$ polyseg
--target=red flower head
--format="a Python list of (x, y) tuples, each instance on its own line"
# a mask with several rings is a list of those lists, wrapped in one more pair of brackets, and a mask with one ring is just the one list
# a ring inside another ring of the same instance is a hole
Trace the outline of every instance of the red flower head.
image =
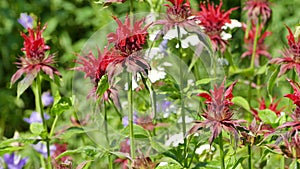
[(30, 83), (31, 83), (39, 72), (42, 71), (47, 74), (53, 79), (55, 74), (60, 76), (60, 74), (57, 69), (49, 65), (55, 63), (53, 59), (55, 55), (52, 55), (46, 56), (45, 52), (51, 48), (45, 44), (45, 40), (42, 36), (43, 31), (47, 28), (46, 27), (45, 25), (41, 30), (40, 27), (40, 23), (38, 23), (38, 25), (36, 29), (32, 29), (29, 27), (27, 28), (28, 32), (28, 37), (25, 33), (21, 33), (21, 35), (24, 39), (24, 47), (20, 50), (25, 51), (25, 57), (20, 57), (20, 62), (15, 63), (18, 65), (19, 70), (12, 76), (11, 80), (11, 84), (14, 84), (25, 72), (26, 76), (25, 79), (30, 81)]
[(276, 64), (282, 64), (278, 76), (280, 76), (286, 72), (288, 70), (293, 68), (297, 71), (299, 78), (300, 76), (300, 39), (298, 39), (298, 42), (296, 42), (293, 34), (289, 27), (286, 26), (289, 32), (289, 34), (287, 37), (289, 48), (284, 50), (281, 54), (285, 57), (283, 58), (275, 58), (270, 61), (271, 63)]
[[(113, 63), (115, 61), (115, 57), (113, 56), (111, 52), (108, 52), (105, 47), (103, 54), (98, 49), (98, 57), (97, 59), (91, 51), (87, 56), (82, 56), (78, 55), (79, 59), (75, 62), (82, 65), (83, 66), (79, 67), (73, 68), (73, 70), (81, 71), (85, 73), (85, 78), (89, 77), (92, 81), (94, 85), (94, 87), (91, 91), (88, 97), (93, 96), (97, 97), (96, 92), (98, 87), (98, 83), (102, 77), (106, 74), (106, 70), (109, 64)], [(118, 106), (119, 106), (118, 95), (117, 90), (112, 87), (111, 86), (103, 95), (103, 100), (108, 101), (109, 97), (113, 99), (114, 103)]]
[[(279, 109), (278, 108), (278, 103), (279, 105), (280, 100), (279, 100), (275, 102), (275, 99), (272, 99), (271, 104), (270, 102), (269, 106), (267, 106), (265, 101), (262, 97), (259, 101), (259, 108), (257, 109), (262, 110), (269, 109), (273, 111), (278, 117), (279, 117), (281, 113), (281, 111), (285, 108), (283, 107)], [(253, 114), (257, 121), (261, 121), (261, 120), (258, 115), (258, 111), (254, 109), (250, 109), (252, 110), (252, 114)]]
[(146, 42), (148, 34), (147, 30), (148, 28), (151, 24), (148, 25), (143, 28), (141, 27), (145, 20), (145, 19), (140, 20), (134, 23), (132, 28), (130, 19), (127, 15), (124, 24), (117, 18), (115, 16), (114, 19), (117, 22), (118, 26), (116, 33), (111, 33), (107, 35), (108, 41), (109, 43), (113, 43), (116, 49), (120, 51), (125, 55), (128, 56), (137, 51), (141, 50)]
[(221, 37), (222, 27), (225, 26), (225, 23), (232, 23), (229, 17), (230, 13), (235, 10), (239, 7), (232, 8), (225, 12), (221, 10), (222, 4), (222, 0), (219, 5), (214, 6), (214, 4), (209, 4), (209, 2), (206, 6), (204, 3), (200, 4), (200, 12), (198, 12), (196, 18), (200, 21), (199, 25), (203, 27), (205, 32), (210, 38), (212, 42), (215, 51), (219, 49), (223, 52), (225, 51), (227, 43), (227, 41), (222, 39)]
[(251, 23), (257, 24), (260, 16), (264, 25), (271, 16), (272, 11), (270, 7), (269, 8), (270, 2), (269, 4), (268, 0), (248, 0), (246, 3), (246, 7), (245, 5), (244, 10), (248, 11), (248, 18), (253, 22)]
[(234, 86), (236, 83), (236, 81), (231, 84), (229, 88), (225, 91), (224, 83), (225, 79), (220, 86), (221, 87), (214, 86), (214, 90), (210, 90), (210, 94), (205, 93), (201, 93), (197, 95), (206, 99), (205, 103), (207, 104), (207, 109), (202, 115), (205, 119), (205, 121), (200, 122), (196, 122), (196, 123), (188, 133), (192, 133), (203, 127), (210, 127), (212, 134), (212, 135), (209, 140), (211, 144), (215, 138), (221, 133), (222, 129), (234, 133), (235, 139), (237, 143), (238, 137), (238, 132), (237, 127), (241, 127), (239, 123), (244, 122), (246, 121), (242, 120), (234, 120), (232, 119), (233, 113), (230, 109), (230, 106), (234, 104), (231, 101), (233, 97), (232, 91)]
[(300, 137), (297, 130), (294, 136), (291, 136), (287, 135), (283, 136), (284, 145), (281, 145), (280, 148), (281, 152), (288, 158), (300, 159)]
[(191, 11), (190, 4), (189, 0), (186, 0), (185, 4), (184, 1), (185, 0), (167, 0), (172, 3), (172, 5), (166, 4), (165, 5), (167, 8), (166, 15), (166, 19), (157, 21), (156, 24), (160, 24), (164, 25), (164, 29), (163, 32), (165, 33), (169, 30), (173, 28), (175, 26), (185, 26), (194, 24), (194, 22), (192, 18), (188, 18), (191, 16)]
[(131, 22), (129, 17), (127, 16), (125, 20), (124, 25), (118, 18), (114, 17), (114, 18), (118, 25), (116, 33), (111, 33), (107, 36), (108, 42), (114, 44), (115, 48), (111, 49), (110, 53), (114, 56), (114, 61), (108, 65), (107, 69), (109, 81), (111, 82), (112, 77), (122, 72), (124, 65), (128, 71), (136, 75), (137, 72), (141, 72), (145, 75), (147, 75), (147, 71), (150, 67), (146, 60), (139, 56), (143, 55), (138, 51), (141, 51), (143, 47), (146, 43), (147, 37), (148, 36), (147, 29), (151, 24), (148, 25), (143, 28), (141, 27), (145, 19), (143, 19), (132, 24), (134, 26), (131, 26)]
[(299, 84), (289, 79), (287, 79), (290, 84), (292, 87), (294, 91), (294, 93), (292, 94), (286, 94), (285, 97), (287, 97), (293, 101), (293, 103), (297, 105), (298, 106), (300, 106), (300, 88)]
[[(258, 38), (259, 36), (257, 43), (255, 57), (255, 65), (258, 66), (259, 66), (259, 60), (260, 56), (264, 56), (270, 59), (272, 58), (269, 52), (267, 51), (268, 49), (266, 45), (264, 43), (265, 38), (271, 35), (272, 33), (268, 31), (265, 31), (262, 35), (261, 33), (263, 26), (261, 23), (259, 30), (258, 34)], [(249, 32), (248, 37), (245, 37), (244, 41), (246, 45), (247, 51), (243, 53), (241, 57), (243, 58), (247, 56), (250, 56), (251, 58), (253, 51), (253, 47), (256, 30), (256, 26), (252, 26), (252, 28)], [(246, 25), (243, 25), (243, 30), (246, 31)]]

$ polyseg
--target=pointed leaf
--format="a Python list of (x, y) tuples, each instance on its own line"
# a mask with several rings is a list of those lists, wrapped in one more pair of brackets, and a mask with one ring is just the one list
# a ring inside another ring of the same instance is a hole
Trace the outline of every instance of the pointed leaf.
[(196, 81), (196, 85), (201, 85), (210, 83), (212, 81), (218, 79), (216, 78), (206, 78)]
[(99, 98), (102, 98), (103, 95), (108, 88), (109, 88), (108, 77), (109, 76), (105, 75), (104, 76), (103, 75), (98, 83), (97, 94)]
[(267, 85), (268, 83), (267, 88), (267, 90), (270, 96), (273, 89), (276, 79), (277, 79), (280, 68), (280, 67), (279, 65), (276, 69), (271, 75), (269, 79)]
[(258, 115), (260, 119), (264, 122), (268, 124), (272, 124), (276, 123), (277, 117), (275, 113), (274, 111), (273, 113), (273, 111), (269, 109), (264, 109), (266, 110), (258, 110)]
[(233, 98), (232, 101), (234, 104), (240, 106), (249, 112), (251, 112), (250, 107), (248, 102), (245, 98), (238, 96), (237, 96)]
[(44, 124), (35, 122), (31, 124), (30, 125), (30, 131), (35, 135), (40, 135), (43, 131), (43, 125)]
[(31, 85), (37, 74), (35, 73), (29, 73), (31, 74), (27, 74), (18, 84), (17, 89), (17, 97), (19, 98), (30, 85)]

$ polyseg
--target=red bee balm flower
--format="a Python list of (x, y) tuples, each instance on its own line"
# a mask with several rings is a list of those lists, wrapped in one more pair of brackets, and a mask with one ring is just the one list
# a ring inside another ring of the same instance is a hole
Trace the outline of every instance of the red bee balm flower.
[(280, 72), (279, 72), (278, 76), (280, 76), (286, 72), (288, 70), (293, 68), (297, 71), (299, 78), (300, 76), (300, 40), (299, 38), (297, 43), (295, 40), (295, 38), (292, 32), (288, 26), (287, 28), (289, 32), (289, 35), (287, 36), (289, 48), (284, 50), (281, 54), (285, 57), (283, 58), (275, 58), (270, 61), (271, 63), (276, 64), (281, 64)]
[(147, 29), (151, 24), (147, 25), (143, 28), (141, 27), (145, 19), (143, 19), (132, 24), (134, 26), (131, 26), (131, 22), (129, 17), (127, 16), (125, 20), (124, 25), (118, 18), (114, 17), (114, 18), (118, 25), (116, 33), (111, 33), (107, 35), (108, 42), (114, 44), (114, 48), (110, 51), (114, 58), (114, 61), (110, 64), (109, 64), (107, 68), (108, 76), (109, 81), (111, 82), (112, 77), (122, 72), (122, 68), (126, 65), (127, 70), (135, 75), (137, 72), (141, 72), (145, 75), (147, 75), (147, 71), (151, 68), (145, 59), (141, 58), (142, 54), (138, 51), (141, 51), (146, 42), (148, 36)]
[(185, 4), (184, 1), (185, 0), (167, 0), (173, 4), (171, 5), (167, 4), (163, 5), (167, 7), (167, 9), (166, 14), (167, 12), (166, 19), (164, 20), (160, 20), (155, 23), (164, 25), (164, 33), (171, 29), (175, 26), (178, 25), (178, 26), (193, 25), (194, 23), (193, 19), (188, 17), (192, 16), (191, 15), (191, 11), (190, 4), (189, 0), (186, 0)]
[[(101, 53), (99, 49), (98, 52), (98, 58), (95, 57), (91, 51), (86, 57), (78, 55), (79, 59), (75, 62), (82, 65), (83, 66), (79, 67), (73, 68), (73, 70), (81, 71), (85, 73), (85, 78), (89, 77), (92, 81), (94, 85), (94, 87), (88, 96), (88, 97), (93, 96), (97, 97), (96, 92), (98, 87), (98, 83), (100, 80), (106, 73), (107, 66), (111, 63), (115, 61), (115, 57), (113, 56), (111, 52), (108, 52), (105, 48), (103, 53)], [(103, 95), (103, 100), (107, 101), (109, 97), (113, 99), (114, 103), (118, 106), (120, 105), (119, 103), (117, 90), (112, 87), (110, 87)]]
[(272, 9), (268, 6), (271, 4), (267, 1), (269, 0), (249, 0), (246, 2), (246, 6), (243, 9), (248, 11), (248, 17), (252, 22), (253, 23), (257, 24), (258, 22), (259, 16), (261, 16), (261, 18), (264, 25), (271, 16)]
[(206, 110), (202, 115), (205, 119), (204, 121), (200, 121), (196, 122), (196, 123), (188, 133), (192, 133), (203, 127), (210, 127), (212, 134), (212, 135), (209, 140), (211, 144), (215, 138), (221, 133), (222, 129), (233, 133), (237, 142), (238, 138), (238, 134), (237, 127), (241, 127), (239, 123), (244, 122), (246, 121), (242, 120), (234, 120), (232, 119), (233, 113), (228, 107), (234, 104), (231, 101), (233, 97), (232, 91), (234, 86), (236, 83), (236, 81), (231, 84), (229, 88), (225, 91), (224, 90), (224, 80), (223, 82), (218, 89), (217, 86), (214, 86), (214, 90), (210, 90), (210, 94), (205, 93), (201, 93), (197, 95), (206, 99), (205, 103), (208, 105)]
[(196, 18), (200, 21), (199, 25), (203, 27), (205, 32), (210, 38), (212, 42), (214, 50), (215, 49), (216, 50), (220, 49), (223, 53), (225, 51), (226, 47), (227, 41), (222, 39), (221, 37), (222, 27), (227, 23), (232, 23), (229, 17), (230, 13), (235, 10), (239, 7), (232, 8), (225, 12), (221, 10), (222, 4), (222, 0), (219, 5), (215, 6), (208, 3), (207, 6), (204, 3), (200, 4), (200, 12), (198, 12)]
[(114, 18), (117, 23), (119, 27), (117, 28), (116, 33), (111, 33), (107, 35), (108, 41), (110, 43), (114, 43), (116, 49), (120, 51), (126, 55), (130, 55), (131, 54), (142, 49), (144, 47), (142, 47), (146, 42), (146, 41), (148, 34), (147, 29), (151, 24), (148, 25), (143, 28), (141, 28), (142, 24), (144, 23), (145, 19), (143, 19), (134, 23), (133, 28), (131, 25), (130, 18), (127, 16), (125, 20), (124, 25), (118, 18), (114, 17)]
[(39, 72), (42, 71), (47, 74), (53, 79), (55, 74), (60, 76), (60, 74), (57, 69), (49, 65), (55, 63), (53, 59), (55, 55), (52, 55), (46, 56), (45, 52), (51, 48), (49, 46), (45, 44), (45, 40), (42, 36), (43, 31), (47, 28), (46, 27), (45, 25), (41, 30), (40, 27), (40, 23), (38, 23), (37, 29), (31, 29), (29, 26), (27, 29), (29, 34), (28, 37), (25, 33), (21, 33), (21, 35), (24, 39), (24, 47), (20, 50), (25, 51), (25, 57), (20, 57), (20, 62), (15, 63), (18, 65), (19, 70), (12, 76), (11, 80), (11, 84), (14, 84), (25, 72), (26, 76), (24, 80), (28, 81), (29, 79), (30, 85), (34, 79)]
[[(268, 49), (266, 45), (264, 43), (265, 38), (271, 35), (272, 33), (268, 31), (265, 31), (262, 35), (261, 33), (263, 26), (261, 23), (258, 33), (258, 38), (256, 50), (255, 55), (255, 61), (254, 61), (256, 66), (259, 66), (259, 58), (260, 56), (264, 56), (268, 58), (268, 59), (272, 59), (272, 57), (268, 51), (266, 50)], [(253, 51), (253, 47), (256, 30), (256, 27), (254, 26), (253, 25), (251, 30), (250, 30), (247, 38), (245, 37), (244, 41), (246, 45), (247, 51), (243, 53), (241, 57), (243, 58), (247, 56), (250, 56), (251, 58)], [(246, 31), (246, 25), (243, 25), (243, 30)]]

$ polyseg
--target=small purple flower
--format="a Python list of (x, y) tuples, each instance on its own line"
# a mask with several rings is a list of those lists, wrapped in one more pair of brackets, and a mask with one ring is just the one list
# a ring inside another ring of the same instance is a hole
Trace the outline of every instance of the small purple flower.
[[(35, 111), (34, 110), (30, 116), (30, 118), (23, 118), (24, 121), (30, 124), (35, 122), (40, 123), (44, 122), (42, 121), (42, 117), (41, 117), (40, 113), (39, 113)], [(48, 114), (44, 113), (44, 116), (45, 120), (48, 120), (50, 117)]]
[(160, 44), (159, 47), (160, 51), (166, 56), (168, 55), (167, 51), (168, 45), (167, 46), (168, 42), (168, 39), (164, 39)]
[(43, 92), (42, 97), (42, 102), (45, 107), (50, 106), (52, 103), (53, 105), (54, 99), (50, 92), (48, 90), (47, 92)]
[[(41, 154), (46, 158), (48, 157), (47, 152), (47, 147), (45, 143), (39, 142), (36, 144), (34, 144), (32, 145), (33, 149), (34, 149)], [(56, 149), (56, 146), (54, 145), (50, 145), (50, 156), (52, 156)]]
[[(122, 119), (122, 123), (124, 127), (128, 126), (129, 124), (129, 117), (128, 116), (124, 116)], [(133, 123), (136, 124), (137, 122), (138, 117), (136, 112), (134, 112), (133, 119)]]
[(32, 26), (33, 22), (33, 18), (26, 13), (22, 13), (21, 12), (20, 17), (18, 20), (19, 23), (26, 29), (30, 28), (31, 30), (33, 26), (33, 24)]
[(16, 153), (11, 153), (13, 154), (4, 154), (4, 157), (3, 157), (8, 169), (22, 169), (23, 167), (27, 162), (28, 158), (23, 158), (22, 160), (21, 156), (17, 155), (14, 154)]

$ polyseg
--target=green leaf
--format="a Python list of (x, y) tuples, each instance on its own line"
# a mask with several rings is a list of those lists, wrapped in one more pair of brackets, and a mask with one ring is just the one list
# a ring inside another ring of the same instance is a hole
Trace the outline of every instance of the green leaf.
[(85, 161), (79, 164), (76, 168), (77, 169), (82, 169), (90, 163), (93, 161), (89, 160), (87, 161)]
[(0, 150), (0, 156), (2, 156), (4, 154), (13, 152), (23, 149), (23, 147), (13, 146), (9, 146), (5, 147), (1, 147)]
[(160, 166), (156, 167), (156, 169), (181, 169), (182, 167), (180, 165), (176, 164), (166, 164), (168, 165)]
[(24, 92), (32, 83), (37, 75), (37, 73), (31, 73), (27, 74), (18, 84), (17, 89), (17, 97), (19, 98)]
[(60, 115), (61, 114), (65, 111), (71, 108), (72, 107), (72, 103), (70, 98), (64, 97), (61, 98), (57, 101), (56, 99), (60, 97), (61, 96), (57, 96), (57, 94), (55, 97), (55, 102), (51, 110), (51, 113), (56, 115)]
[(58, 137), (62, 139), (63, 140), (71, 139), (69, 138), (72, 137), (74, 135), (83, 134), (81, 133), (86, 133), (86, 132), (83, 128), (79, 127), (71, 127), (69, 128)]
[(166, 149), (168, 148), (164, 147), (164, 145), (159, 142), (156, 141), (150, 138), (149, 137), (150, 141), (151, 147), (155, 149), (155, 150), (159, 152), (164, 152), (168, 150)]
[(43, 130), (43, 124), (41, 123), (33, 122), (35, 123), (31, 123), (30, 126), (30, 131), (35, 135), (39, 135), (43, 132), (44, 128)]
[(238, 96), (237, 96), (233, 98), (232, 101), (234, 104), (240, 106), (249, 112), (251, 112), (250, 107), (248, 102), (245, 98)]
[(117, 152), (109, 152), (112, 154), (120, 158), (124, 159), (128, 158), (129, 160), (131, 158), (129, 153)]
[(279, 65), (276, 69), (271, 75), (267, 83), (267, 85), (268, 83), (267, 88), (268, 93), (270, 96), (272, 91), (276, 80), (280, 69), (280, 67)]
[[(138, 125), (133, 124), (133, 130), (135, 139), (136, 138), (148, 138), (148, 134), (146, 130), (142, 127)], [(122, 130), (121, 133), (122, 135), (129, 136), (129, 126), (128, 126)]]
[(264, 74), (267, 70), (268, 66), (268, 64), (266, 64), (264, 65), (259, 67), (259, 68), (256, 73), (256, 75)]
[(272, 124), (276, 123), (277, 117), (275, 113), (274, 111), (273, 113), (273, 111), (269, 109), (264, 109), (266, 110), (258, 110), (258, 115), (260, 119), (264, 122), (268, 124)]
[(248, 157), (246, 156), (242, 157), (240, 157), (233, 166), (232, 168), (231, 166), (231, 169), (235, 169), (239, 164), (243, 164), (241, 163)]
[(100, 98), (102, 98), (103, 95), (108, 88), (109, 88), (108, 77), (109, 76), (105, 75), (104, 76), (103, 75), (98, 83), (97, 94), (99, 97)]
[(210, 83), (212, 81), (218, 79), (216, 78), (206, 78), (196, 81), (196, 85), (202, 85)]

